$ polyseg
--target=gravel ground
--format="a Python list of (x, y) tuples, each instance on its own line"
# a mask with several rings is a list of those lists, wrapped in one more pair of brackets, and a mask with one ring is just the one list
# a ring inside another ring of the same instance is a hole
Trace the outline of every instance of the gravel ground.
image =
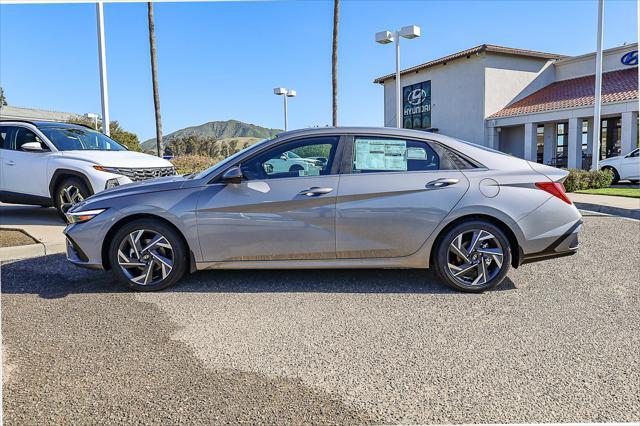
[(4, 383), (4, 411), (6, 424), (126, 422), (161, 423), (396, 423), (599, 422), (640, 420), (640, 222), (615, 217), (587, 216), (581, 238), (581, 251), (575, 256), (520, 267), (496, 290), (475, 296), (448, 291), (430, 272), (405, 270), (323, 271), (216, 271), (194, 274), (173, 290), (154, 294), (121, 293), (109, 274), (72, 268), (60, 255), (6, 264), (2, 268), (2, 330), (10, 375)]

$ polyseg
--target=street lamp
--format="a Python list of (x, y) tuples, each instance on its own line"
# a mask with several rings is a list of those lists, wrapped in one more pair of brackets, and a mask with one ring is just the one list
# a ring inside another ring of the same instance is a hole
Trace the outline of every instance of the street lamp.
[(400, 68), (400, 38), (413, 39), (421, 36), (421, 32), (420, 27), (413, 25), (403, 27), (399, 30), (394, 32), (386, 31), (379, 32), (375, 34), (375, 39), (377, 43), (384, 44), (388, 44), (395, 41), (396, 49), (396, 75), (395, 79), (396, 91), (396, 127), (401, 128), (402, 126), (401, 113), (402, 108), (401, 99)]
[(288, 120), (287, 97), (295, 97), (298, 93), (294, 90), (279, 87), (273, 89), (275, 95), (282, 95), (284, 100), (284, 130), (286, 131), (288, 127)]
[(85, 116), (86, 117), (94, 122), (94, 129), (97, 130), (98, 130), (98, 114), (92, 113), (86, 113)]

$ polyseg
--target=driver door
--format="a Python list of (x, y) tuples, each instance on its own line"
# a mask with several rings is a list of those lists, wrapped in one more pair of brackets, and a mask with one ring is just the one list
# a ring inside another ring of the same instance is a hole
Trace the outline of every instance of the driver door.
[[(285, 142), (257, 153), (239, 164), (243, 177), (240, 183), (215, 182), (208, 185), (200, 194), (197, 206), (197, 222), (199, 239), (204, 261), (243, 261), (335, 259), (335, 207), (339, 178), (338, 174), (340, 145), (340, 136), (323, 136), (298, 139)], [(296, 162), (282, 160), (293, 152)]]

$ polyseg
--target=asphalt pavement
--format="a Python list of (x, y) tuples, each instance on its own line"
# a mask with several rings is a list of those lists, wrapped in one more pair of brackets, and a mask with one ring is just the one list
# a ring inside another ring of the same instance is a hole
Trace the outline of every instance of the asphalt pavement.
[(578, 255), (513, 269), (499, 288), (476, 296), (449, 291), (430, 271), (410, 270), (276, 271), (215, 271), (193, 274), (172, 290), (151, 294), (124, 292), (108, 273), (73, 268), (61, 254), (2, 264), (2, 312), (4, 391), (4, 419), (6, 424), (100, 423), (201, 424), (238, 423), (352, 424), (385, 423), (620, 422), (640, 420), (640, 221), (587, 213)]

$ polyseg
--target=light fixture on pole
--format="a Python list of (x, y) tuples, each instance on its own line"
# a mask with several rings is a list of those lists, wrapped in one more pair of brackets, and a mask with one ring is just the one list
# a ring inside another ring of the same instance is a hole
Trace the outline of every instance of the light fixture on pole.
[(86, 113), (85, 116), (86, 117), (94, 122), (94, 129), (97, 130), (98, 130), (98, 114), (92, 113)]
[(279, 87), (273, 89), (275, 95), (283, 96), (284, 102), (284, 130), (287, 131), (288, 127), (288, 112), (287, 97), (295, 97), (298, 93), (294, 90)]
[(388, 44), (395, 41), (396, 53), (396, 71), (395, 75), (396, 99), (396, 127), (401, 128), (402, 126), (402, 118), (401, 114), (402, 108), (400, 74), (400, 38), (413, 39), (421, 36), (421, 32), (420, 27), (413, 25), (403, 27), (399, 30), (394, 32), (386, 31), (379, 32), (375, 34), (375, 39), (377, 43), (384, 44)]

